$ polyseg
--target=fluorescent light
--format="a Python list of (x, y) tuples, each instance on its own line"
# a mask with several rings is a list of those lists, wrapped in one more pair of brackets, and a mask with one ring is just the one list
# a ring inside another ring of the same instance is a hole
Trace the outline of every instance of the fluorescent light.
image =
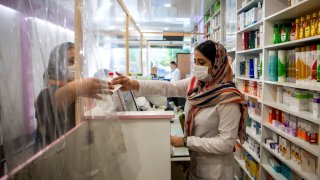
[(163, 5), (165, 6), (163, 7), (171, 7), (171, 4), (167, 3)]
[(162, 29), (166, 30), (170, 30), (169, 29), (168, 27), (166, 27)]

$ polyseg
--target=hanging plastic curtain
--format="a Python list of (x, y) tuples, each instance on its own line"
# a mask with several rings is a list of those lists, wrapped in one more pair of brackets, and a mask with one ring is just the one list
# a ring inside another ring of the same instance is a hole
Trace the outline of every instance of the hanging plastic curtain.
[[(3, 178), (18, 179), (90, 179), (108, 177), (118, 166), (115, 160), (125, 149), (123, 137), (119, 121), (117, 119), (114, 99), (108, 88), (107, 75), (105, 70), (112, 68), (111, 60), (115, 51), (114, 44), (123, 43), (124, 40), (105, 41), (104, 31), (101, 27), (94, 25), (96, 9), (105, 8), (100, 12), (109, 13), (117, 9), (117, 1), (87, 0), (76, 4), (81, 14), (81, 23), (75, 28), (75, 2), (62, 0), (0, 0), (0, 19), (1, 23), (0, 34), (0, 126), (0, 174)], [(82, 37), (83, 42), (75, 45), (75, 29), (83, 29), (76, 35)], [(110, 22), (110, 17), (105, 16), (100, 21)], [(100, 115), (100, 120), (93, 120), (92, 115)], [(111, 3), (109, 9), (104, 7), (104, 3)], [(82, 61), (76, 61), (77, 54), (81, 57)], [(102, 46), (101, 42), (109, 42)], [(126, 26), (124, 21), (121, 26)]]

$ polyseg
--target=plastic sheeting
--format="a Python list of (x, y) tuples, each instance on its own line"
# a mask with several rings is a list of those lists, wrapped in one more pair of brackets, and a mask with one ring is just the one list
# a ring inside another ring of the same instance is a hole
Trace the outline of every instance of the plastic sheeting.
[[(120, 20), (116, 24), (107, 14), (117, 12), (117, 16), (125, 16), (117, 1), (101, 0), (85, 0), (77, 6), (82, 16), (82, 44), (74, 44), (75, 30), (74, 14), (74, 2), (65, 0), (0, 0), (0, 19), (1, 23), (0, 34), (0, 118), (1, 126), (0, 133), (1, 137), (0, 156), (1, 160), (0, 171), (7, 175), (2, 178), (20, 179), (116, 179), (118, 165), (116, 161), (117, 155), (126, 151), (120, 124), (117, 119), (114, 99), (109, 93), (106, 80), (107, 72), (117, 66), (110, 59), (117, 59), (123, 63), (126, 57), (118, 52), (124, 51), (125, 36), (123, 31), (117, 35), (119, 27), (125, 28), (125, 21)], [(93, 109), (97, 109), (97, 105), (104, 118), (98, 121), (83, 116)], [(78, 62), (74, 59), (76, 46), (81, 47), (80, 54), (83, 58), (83, 62)], [(80, 104), (80, 117), (82, 122), (76, 127), (76, 102)], [(106, 23), (115, 24), (111, 31)], [(119, 67), (119, 72), (124, 72), (125, 67)]]

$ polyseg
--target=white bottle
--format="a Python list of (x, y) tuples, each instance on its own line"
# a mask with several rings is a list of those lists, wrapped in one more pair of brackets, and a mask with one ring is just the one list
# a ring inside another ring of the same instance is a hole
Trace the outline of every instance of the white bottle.
[[(112, 81), (114, 77), (114, 73), (113, 72), (109, 72), (108, 74), (107, 81), (110, 82)], [(122, 85), (119, 84), (115, 85), (114, 91), (113, 89), (112, 92), (114, 92), (118, 90), (121, 86)]]

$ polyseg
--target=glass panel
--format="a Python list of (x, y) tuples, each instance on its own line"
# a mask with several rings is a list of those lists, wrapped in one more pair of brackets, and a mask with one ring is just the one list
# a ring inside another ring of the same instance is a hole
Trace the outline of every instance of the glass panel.
[(132, 21), (130, 21), (129, 26), (129, 69), (130, 73), (142, 73), (141, 67), (140, 54), (140, 34), (136, 27)]

